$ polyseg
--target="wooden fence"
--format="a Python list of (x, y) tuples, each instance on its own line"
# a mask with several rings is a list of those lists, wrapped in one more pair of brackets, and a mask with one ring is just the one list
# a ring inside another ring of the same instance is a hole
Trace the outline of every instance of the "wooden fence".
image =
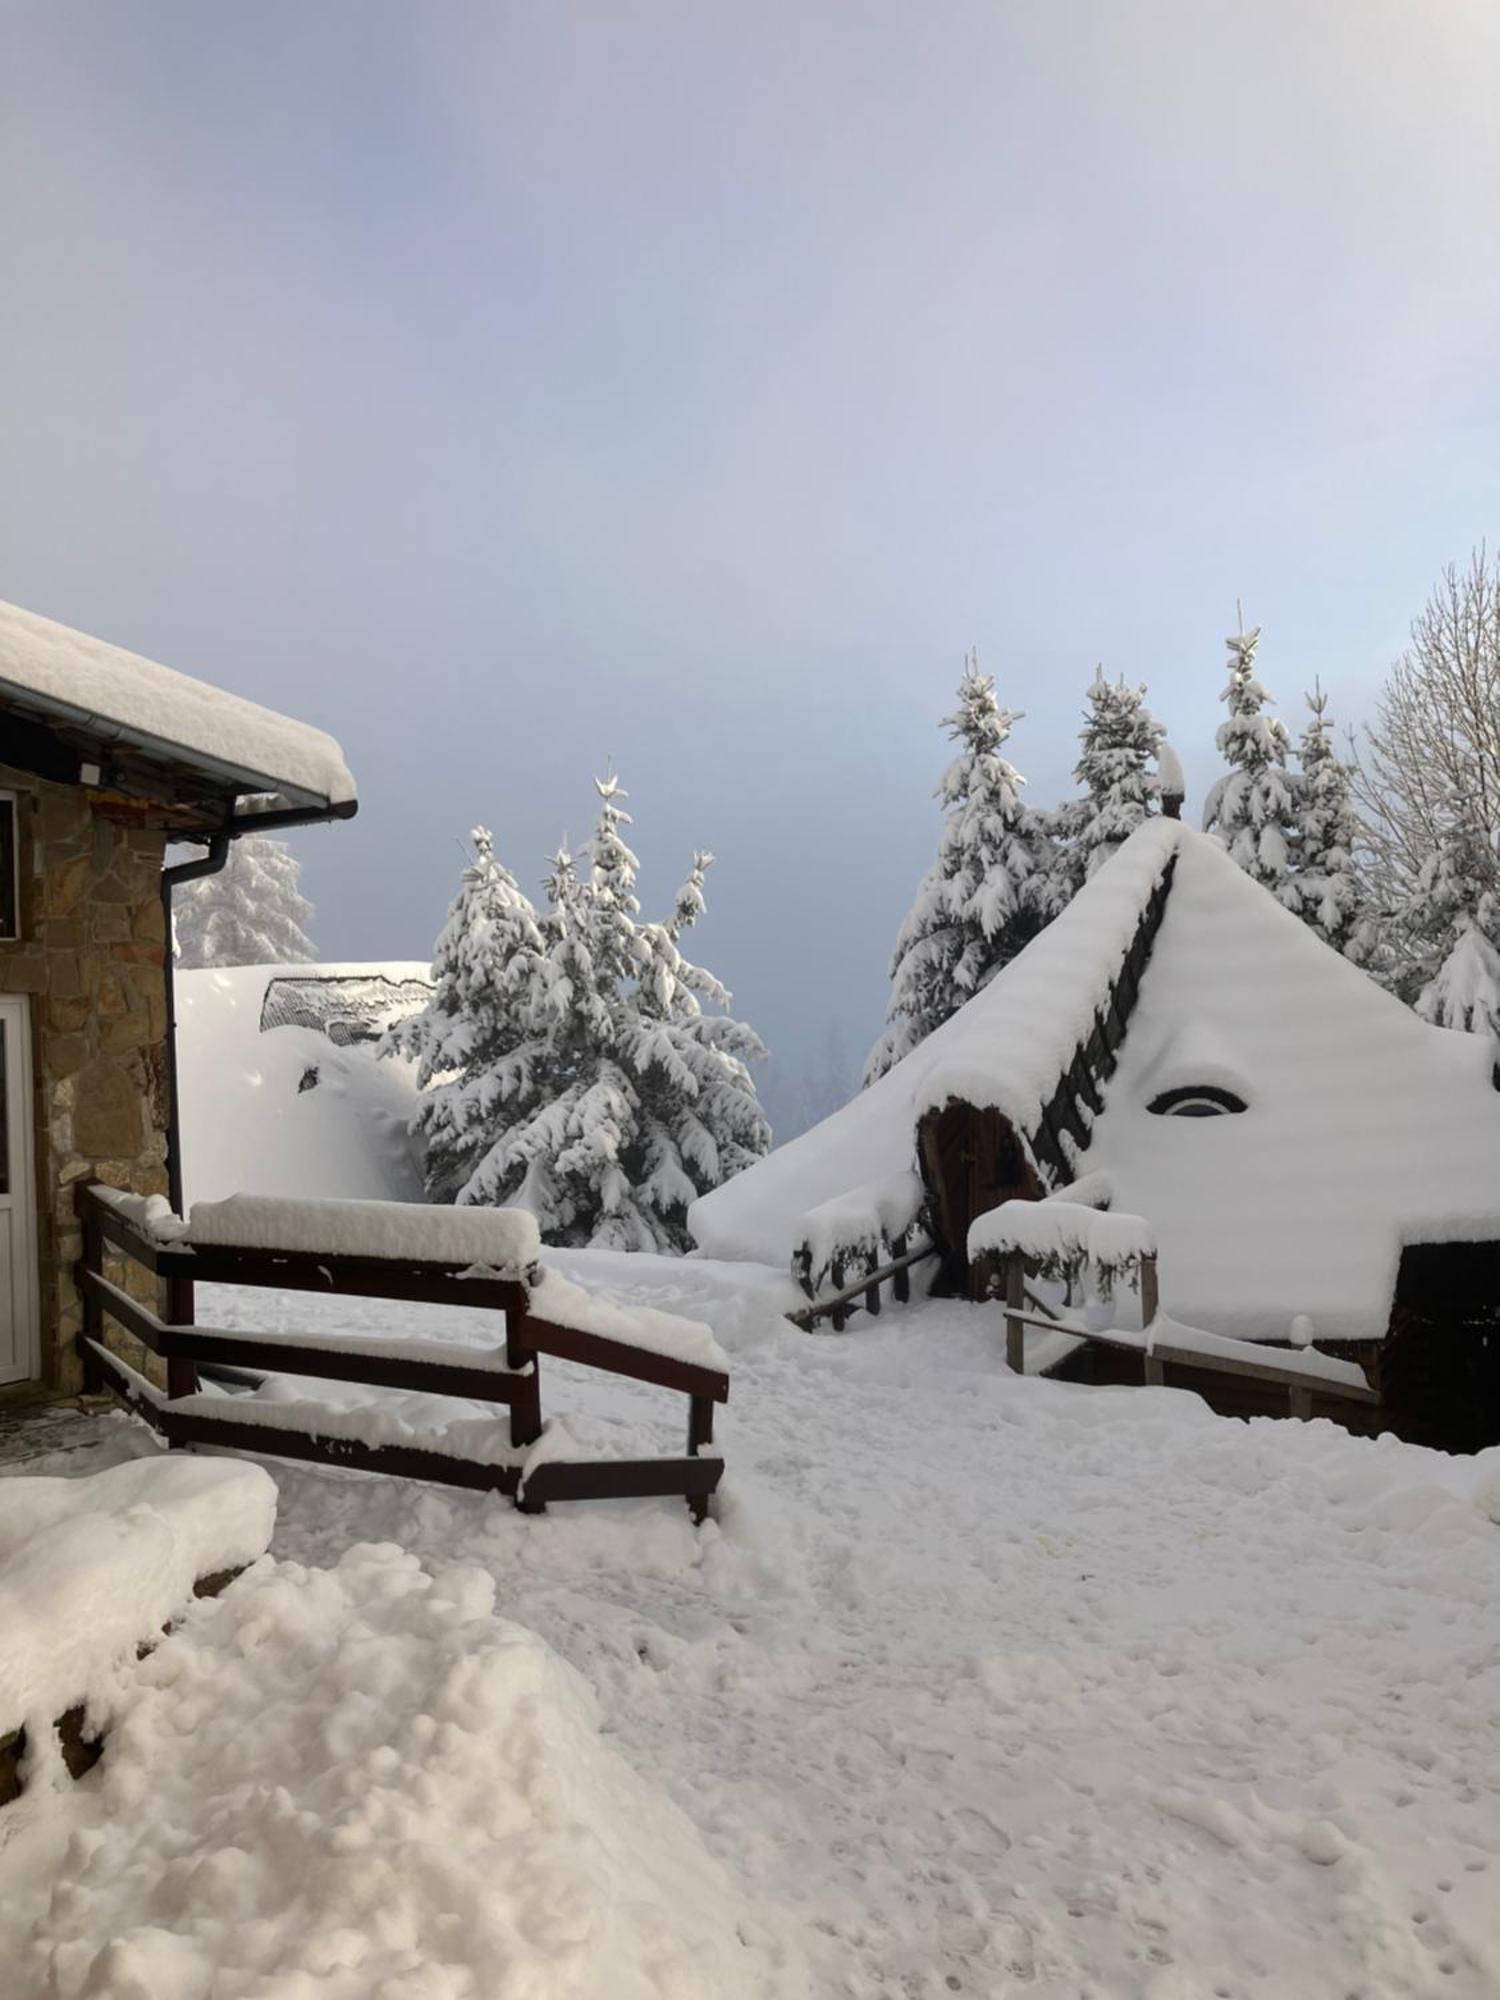
[[(724, 1372), (533, 1316), (527, 1284), (517, 1279), (465, 1274), (458, 1266), (433, 1261), (164, 1243), (142, 1230), (92, 1187), (76, 1195), (84, 1242), (77, 1276), (85, 1314), (80, 1346), (91, 1387), (109, 1386), (174, 1446), (209, 1444), (508, 1494), (523, 1511), (538, 1512), (553, 1500), (680, 1495), (700, 1522), (722, 1474), (722, 1459), (712, 1451), (715, 1404), (728, 1401), (728, 1376)], [(413, 1445), (379, 1443), (246, 1419), (242, 1398), (199, 1394), (198, 1364), (416, 1391), (508, 1406), (512, 1462), (494, 1463)], [(505, 1315), (504, 1369), (482, 1365), (455, 1344), (451, 1359), (380, 1352), (376, 1340), (361, 1349), (346, 1339), (219, 1330), (194, 1325), (194, 1285), (200, 1282), (486, 1308)], [(522, 1458), (543, 1434), (540, 1367), (544, 1355), (680, 1392), (688, 1398), (686, 1450), (682, 1457), (568, 1460), (545, 1458), (523, 1475)], [(107, 1247), (167, 1282), (167, 1322), (104, 1274)], [(112, 1320), (167, 1363), (168, 1388), (164, 1398), (105, 1346), (105, 1320)]]
[[(836, 1290), (813, 1299), (810, 1305), (785, 1315), (794, 1324), (810, 1332), (825, 1318), (836, 1333), (843, 1331), (850, 1313), (862, 1308), (874, 1317), (881, 1311), (881, 1286), (889, 1283), (895, 1303), (906, 1303), (910, 1297), (910, 1272), (916, 1265), (939, 1255), (935, 1245), (922, 1234), (919, 1247), (909, 1248), (909, 1235), (901, 1234), (892, 1246), (892, 1258), (882, 1265), (849, 1276), (850, 1255), (836, 1255), (831, 1270)], [(810, 1281), (798, 1274), (805, 1290), (809, 1289)]]
[(1297, 1358), (1307, 1350), (1278, 1350), (1259, 1344), (1209, 1335), (1160, 1318), (1157, 1261), (1154, 1255), (1139, 1259), (1138, 1282), (1142, 1328), (1094, 1329), (1048, 1307), (1028, 1285), (1023, 1252), (1011, 1251), (1002, 1256), (1007, 1363), (1016, 1374), (1025, 1373), (1025, 1333), (1028, 1326), (1139, 1357), (1146, 1386), (1173, 1386), (1167, 1371), (1231, 1378), (1272, 1391), (1286, 1390), (1288, 1415), (1306, 1420), (1314, 1414), (1314, 1401), (1335, 1406), (1379, 1406), (1382, 1396), (1362, 1376), (1357, 1364), (1310, 1351), (1310, 1364)]

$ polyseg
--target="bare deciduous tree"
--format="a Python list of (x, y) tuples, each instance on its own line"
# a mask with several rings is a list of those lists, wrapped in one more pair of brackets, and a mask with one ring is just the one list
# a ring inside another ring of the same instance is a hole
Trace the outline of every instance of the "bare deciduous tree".
[(1424, 865), (1461, 829), (1484, 842), (1500, 824), (1500, 564), (1481, 543), (1464, 570), (1450, 564), (1412, 628), (1411, 645), (1390, 672), (1356, 768), (1356, 790), (1370, 833), (1369, 865), (1374, 902), (1386, 915), (1384, 944), (1390, 978), (1403, 991), (1424, 975), (1437, 939), (1423, 935), (1420, 912), (1412, 908)]

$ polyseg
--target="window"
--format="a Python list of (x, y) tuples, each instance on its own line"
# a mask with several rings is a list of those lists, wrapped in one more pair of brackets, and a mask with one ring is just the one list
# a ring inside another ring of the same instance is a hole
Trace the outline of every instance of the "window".
[(1228, 1090), (1210, 1085), (1176, 1087), (1159, 1095), (1146, 1108), (1155, 1115), (1181, 1117), (1211, 1117), (1244, 1112), (1247, 1108), (1244, 1100)]
[(14, 794), (0, 792), (0, 941), (15, 940), (19, 935), (18, 848), (16, 799)]

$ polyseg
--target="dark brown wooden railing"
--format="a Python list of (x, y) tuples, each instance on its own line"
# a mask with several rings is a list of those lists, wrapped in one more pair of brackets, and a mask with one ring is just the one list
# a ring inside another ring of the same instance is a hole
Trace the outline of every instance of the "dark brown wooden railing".
[[(76, 1198), (84, 1233), (78, 1280), (85, 1315), (79, 1344), (90, 1387), (110, 1387), (174, 1446), (207, 1444), (509, 1494), (523, 1511), (538, 1512), (553, 1500), (680, 1495), (700, 1521), (722, 1474), (722, 1459), (712, 1452), (714, 1406), (728, 1399), (727, 1373), (533, 1316), (529, 1288), (521, 1279), (476, 1275), (442, 1262), (165, 1243), (143, 1231), (92, 1188), (81, 1187)], [(683, 1393), (689, 1405), (685, 1456), (632, 1459), (544, 1460), (523, 1477), (520, 1463), (498, 1464), (404, 1444), (382, 1444), (246, 1419), (238, 1397), (199, 1397), (198, 1365), (347, 1381), (508, 1406), (511, 1447), (519, 1456), (542, 1435), (540, 1363), (545, 1355)], [(204, 1328), (193, 1324), (196, 1282), (488, 1308), (505, 1315), (505, 1369), (476, 1367), (455, 1344), (452, 1360), (353, 1350), (347, 1338), (294, 1337)], [(110, 1249), (167, 1283), (170, 1322), (105, 1275), (105, 1256)], [(110, 1319), (167, 1363), (168, 1387), (164, 1398), (108, 1348), (104, 1335)]]
[[(785, 1316), (803, 1330), (812, 1331), (819, 1321), (826, 1319), (835, 1332), (843, 1332), (849, 1313), (861, 1309), (876, 1317), (881, 1309), (881, 1286), (889, 1283), (895, 1303), (908, 1303), (910, 1296), (910, 1272), (916, 1265), (935, 1257), (940, 1253), (921, 1231), (899, 1235), (892, 1247), (892, 1255), (886, 1263), (849, 1276), (849, 1254), (836, 1254), (831, 1269), (835, 1291), (812, 1299), (812, 1303)], [(908, 1248), (909, 1234), (917, 1234), (921, 1240), (917, 1248)], [(806, 1291), (809, 1283), (799, 1271), (797, 1276)]]

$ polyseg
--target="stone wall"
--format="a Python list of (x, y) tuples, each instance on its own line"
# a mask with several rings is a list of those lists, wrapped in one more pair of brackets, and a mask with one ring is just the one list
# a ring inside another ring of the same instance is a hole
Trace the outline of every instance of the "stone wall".
[[(31, 996), (36, 1109), (42, 1376), (51, 1390), (75, 1392), (83, 1377), (72, 1343), (81, 1325), (81, 1306), (72, 1270), (82, 1245), (73, 1207), (75, 1184), (87, 1178), (144, 1193), (166, 1192), (167, 1071), (164, 916), (159, 896), (164, 833), (112, 821), (100, 795), (0, 767), (0, 788), (17, 794), (20, 861), (20, 940), (0, 943), (0, 991)], [(110, 1268), (112, 1275), (145, 1301), (159, 1304), (157, 1283), (142, 1271)], [(138, 1368), (147, 1359), (137, 1343), (115, 1329), (110, 1342)]]

